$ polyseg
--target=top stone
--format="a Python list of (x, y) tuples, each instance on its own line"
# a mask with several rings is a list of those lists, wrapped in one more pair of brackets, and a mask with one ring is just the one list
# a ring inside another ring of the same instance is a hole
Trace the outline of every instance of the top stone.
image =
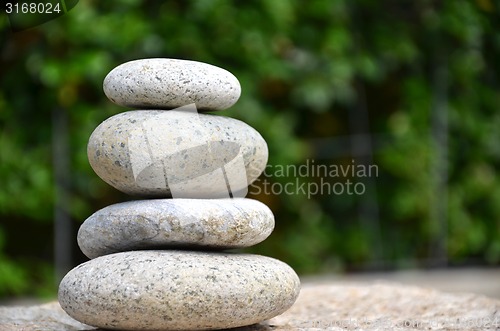
[(172, 109), (194, 103), (199, 111), (208, 111), (221, 110), (231, 107), (240, 98), (241, 90), (239, 82), (233, 74), (221, 68), (209, 64), (193, 61), (172, 59), (154, 58), (127, 62), (116, 67), (105, 77), (103, 86), (104, 92), (111, 101), (121, 106), (142, 109)]

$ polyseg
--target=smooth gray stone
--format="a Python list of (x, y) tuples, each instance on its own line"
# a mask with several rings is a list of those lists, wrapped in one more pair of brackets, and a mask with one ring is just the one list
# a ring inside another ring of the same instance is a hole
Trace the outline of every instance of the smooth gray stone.
[(105, 78), (103, 86), (104, 92), (111, 101), (119, 105), (126, 107), (146, 109), (172, 109), (194, 103), (199, 110), (204, 111), (220, 110), (228, 108), (237, 102), (241, 93), (241, 88), (238, 80), (233, 74), (221, 68), (208, 64), (194, 61), (158, 58), (131, 61), (120, 65), (113, 69)]
[(247, 247), (260, 243), (270, 235), (274, 228), (274, 216), (270, 209), (262, 203), (254, 199), (165, 199), (139, 200), (115, 204), (104, 208), (91, 215), (81, 226), (78, 233), (78, 244), (85, 255), (91, 259), (103, 255), (124, 251), (157, 248), (169, 248), (173, 247), (221, 249)]
[[(322, 277), (311, 277), (303, 283), (298, 299), (286, 312), (265, 322), (246, 327), (237, 328), (231, 331), (272, 331), (317, 330), (342, 331), (360, 329), (374, 331), (399, 330), (403, 331), (442, 330), (485, 330), (498, 329), (500, 316), (500, 301), (498, 297), (498, 286), (487, 288), (496, 298), (491, 298), (481, 295), (463, 292), (476, 288), (475, 284), (485, 280), (483, 271), (473, 270), (474, 278), (463, 278), (462, 269), (443, 272), (453, 278), (452, 285), (461, 285), (459, 293), (447, 293), (430, 288), (433, 278), (432, 271), (430, 285), (425, 273), (405, 281), (425, 284), (425, 288), (398, 284), (388, 280), (401, 278), (389, 273), (362, 274), (355, 283), (339, 279), (338, 276), (326, 275)], [(61, 308), (57, 301), (41, 305), (22, 307), (0, 307), (0, 325), (7, 331), (55, 331), (104, 330), (82, 324), (69, 317)], [(486, 285), (492, 280), (487, 277)], [(381, 281), (385, 277), (389, 278)]]
[(102, 256), (80, 265), (69, 272), (60, 283), (58, 297), (62, 308), (73, 318), (86, 324), (108, 329), (131, 330), (196, 330), (219, 329), (243, 326), (261, 322), (282, 313), (292, 306), (299, 294), (300, 282), (295, 272), (286, 264), (275, 259), (258, 255), (205, 252), (173, 251), (131, 251)]
[(264, 170), (267, 162), (268, 150), (266, 142), (256, 130), (241, 121), (227, 117), (181, 110), (164, 111), (150, 110), (140, 110), (121, 113), (109, 118), (99, 125), (91, 135), (88, 146), (88, 157), (92, 167), (99, 177), (112, 186), (127, 194), (149, 197), (200, 198), (245, 197), (247, 188)]

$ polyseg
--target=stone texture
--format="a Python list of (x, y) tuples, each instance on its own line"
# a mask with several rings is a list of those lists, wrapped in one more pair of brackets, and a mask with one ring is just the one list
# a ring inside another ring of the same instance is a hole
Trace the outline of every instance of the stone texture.
[(112, 70), (106, 77), (104, 81), (104, 92), (111, 101), (119, 105), (126, 107), (145, 109), (171, 109), (194, 103), (199, 110), (219, 110), (229, 108), (239, 99), (241, 92), (241, 87), (236, 77), (229, 72), (216, 66), (194, 61), (171, 59), (161, 59), (157, 58), (131, 61), (120, 65)]
[[(500, 326), (500, 301), (472, 294), (455, 294), (445, 293), (431, 289), (411, 286), (403, 286), (381, 282), (369, 285), (365, 284), (336, 285), (328, 284), (313, 284), (304, 286), (303, 293), (292, 308), (283, 314), (271, 320), (270, 324), (279, 326), (279, 330), (372, 330), (376, 331), (397, 330), (476, 330), (495, 329)], [(495, 327), (484, 327), (487, 319), (499, 321)], [(476, 322), (478, 326), (470, 325)]]
[(244, 197), (249, 184), (257, 178), (265, 168), (268, 156), (267, 143), (256, 130), (239, 120), (215, 115), (194, 113), (190, 111), (178, 110), (166, 112), (141, 110), (124, 112), (107, 119), (96, 128), (90, 138), (88, 146), (88, 157), (92, 167), (99, 177), (118, 190), (133, 195), (155, 197), (198, 198), (212, 198), (229, 197), (228, 188), (233, 196)]
[[(340, 284), (331, 283), (307, 283), (303, 286), (296, 303), (285, 313), (266, 322), (247, 327), (238, 328), (237, 331), (332, 330), (399, 330), (403, 331), (418, 330), (492, 330), (499, 329), (500, 319), (500, 301), (473, 294), (449, 294), (430, 289), (384, 283)], [(80, 323), (71, 318), (62, 310), (57, 302), (29, 307), (0, 307), (0, 329), (7, 331), (38, 331), (42, 330), (61, 331), (96, 330), (95, 328)], [(350, 321), (344, 323), (345, 328), (337, 326), (343, 321)], [(387, 323), (394, 322), (395, 327), (387, 327)], [(369, 325), (369, 321), (379, 321), (379, 325), (373, 322)], [(405, 324), (405, 320), (408, 326), (398, 327)], [(476, 327), (470, 324), (476, 322)], [(489, 319), (490, 325), (486, 324)]]
[(5, 331), (72, 331), (95, 330), (95, 327), (83, 324), (73, 319), (63, 311), (58, 302), (51, 302), (43, 305), (31, 306), (0, 307), (0, 330)]
[(256, 255), (207, 252), (173, 251), (133, 251), (113, 254), (99, 257), (78, 266), (69, 272), (62, 281), (59, 288), (59, 301), (63, 309), (71, 316), (81, 322), (103, 328), (131, 330), (196, 330), (226, 328), (249, 325), (269, 319), (282, 313), (292, 305), (298, 296), (300, 284), (299, 278), (291, 268), (283, 262), (267, 257)]
[(248, 247), (256, 244), (267, 238), (271, 233), (274, 227), (274, 217), (270, 209), (265, 205), (254, 199), (235, 199), (159, 199), (131, 201), (112, 205), (104, 208), (91, 215), (81, 226), (78, 233), (78, 243), (83, 253), (90, 258), (123, 251), (152, 248), (163, 248), (182, 247), (195, 249), (206, 248), (218, 249)]

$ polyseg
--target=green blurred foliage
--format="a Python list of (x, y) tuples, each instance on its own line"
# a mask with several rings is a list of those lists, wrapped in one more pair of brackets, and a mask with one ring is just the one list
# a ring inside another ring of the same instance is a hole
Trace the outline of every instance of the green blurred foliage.
[[(159, 1), (120, 0), (110, 1), (84, 0), (64, 16), (34, 28), (12, 34), (4, 14), (0, 20), (0, 296), (54, 292), (51, 269), (53, 240), (54, 184), (52, 115), (57, 108), (68, 117), (70, 164), (69, 211), (76, 227), (98, 208), (126, 199), (95, 176), (86, 159), (86, 143), (92, 131), (102, 120), (124, 110), (108, 101), (102, 91), (102, 80), (113, 67), (133, 59), (153, 57), (183, 58), (210, 63), (231, 70), (242, 84), (242, 96), (234, 107), (218, 114), (241, 119), (260, 131), (269, 144), (271, 165), (304, 164), (308, 158), (326, 164), (349, 164), (353, 156), (348, 145), (331, 143), (322, 154), (317, 144), (353, 135), (357, 121), (368, 121), (367, 131), (377, 142), (370, 162), (379, 166), (379, 176), (365, 182), (368, 191), (362, 196), (338, 195), (270, 194), (250, 194), (270, 206), (278, 220), (275, 231), (268, 241), (248, 250), (273, 256), (290, 263), (299, 273), (351, 270), (376, 266), (386, 268), (424, 265), (434, 258), (431, 247), (438, 237), (433, 209), (444, 200), (447, 217), (445, 239), (447, 258), (451, 264), (469, 263), (496, 264), (500, 261), (500, 183), (497, 174), (500, 163), (500, 62), (500, 6), (493, 0), (414, 1), (328, 0), (231, 1), (227, 0)], [(445, 100), (448, 122), (446, 200), (437, 194), (433, 165), (438, 156), (431, 125), (437, 100)], [(366, 109), (367, 119), (353, 117), (357, 109)], [(284, 184), (296, 178), (270, 178), (272, 182)], [(377, 205), (367, 213), (360, 212), (368, 201)], [(299, 178), (300, 182), (311, 183), (318, 178)], [(75, 264), (85, 259), (78, 254)]]

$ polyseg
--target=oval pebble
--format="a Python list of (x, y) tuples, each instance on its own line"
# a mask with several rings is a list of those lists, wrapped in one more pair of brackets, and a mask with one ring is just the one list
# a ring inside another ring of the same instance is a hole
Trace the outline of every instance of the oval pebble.
[(248, 199), (155, 199), (131, 201), (112, 205), (104, 208), (91, 215), (81, 226), (78, 233), (78, 243), (83, 253), (90, 258), (122, 251), (156, 248), (169, 248), (173, 247), (221, 249), (247, 247), (260, 243), (270, 235), (274, 228), (274, 217), (270, 209), (259, 201)]
[(203, 111), (220, 110), (228, 108), (238, 101), (241, 93), (241, 88), (239, 82), (235, 76), (226, 70), (209, 64), (194, 61), (173, 59), (155, 58), (151, 59), (144, 59), (127, 62), (116, 67), (105, 77), (103, 86), (104, 92), (111, 101), (119, 105), (126, 107), (145, 109), (172, 109), (194, 103), (199, 110)]
[(204, 198), (244, 197), (250, 184), (260, 175), (265, 168), (268, 156), (267, 144), (260, 134), (250, 126), (238, 120), (222, 116), (207, 114), (200, 114), (182, 110), (165, 111), (151, 110), (140, 110), (121, 113), (107, 119), (96, 128), (90, 137), (87, 150), (90, 163), (97, 175), (110, 185), (127, 194), (149, 197)]
[(83, 323), (106, 329), (135, 330), (201, 330), (237, 327), (258, 323), (283, 313), (295, 302), (300, 289), (300, 281), (294, 270), (284, 263), (275, 259), (257, 255), (207, 252), (171, 251), (133, 251), (102, 256), (82, 264), (70, 271), (60, 283), (58, 297), (62, 308), (73, 318)]

